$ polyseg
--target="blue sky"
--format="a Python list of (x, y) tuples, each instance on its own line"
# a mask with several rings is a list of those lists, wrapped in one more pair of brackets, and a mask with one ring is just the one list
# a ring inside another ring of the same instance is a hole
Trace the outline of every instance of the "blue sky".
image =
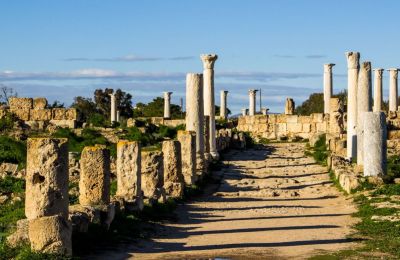
[[(344, 51), (361, 51), (361, 61), (371, 61), (373, 67), (400, 67), (400, 42), (398, 17), (400, 2), (395, 0), (379, 1), (366, 0), (362, 1), (283, 0), (275, 1), (204, 0), (200, 1), (169, 0), (115, 1), (76, 0), (54, 1), (2, 0), (0, 4), (0, 84), (12, 87), (22, 96), (46, 96), (50, 101), (59, 100), (69, 105), (75, 96), (92, 96), (93, 89), (106, 87), (119, 88), (132, 94), (134, 103), (147, 102), (164, 91), (173, 91), (172, 102), (177, 104), (185, 91), (185, 74), (189, 72), (202, 72), (202, 66), (199, 55), (203, 53), (215, 53), (220, 56), (215, 65), (215, 75), (216, 103), (219, 104), (219, 90), (229, 90), (228, 105), (235, 114), (248, 105), (248, 88), (262, 88), (263, 104), (275, 112), (283, 112), (285, 97), (293, 97), (298, 105), (314, 92), (322, 92), (323, 63), (334, 63), (334, 93), (346, 87), (346, 63)], [(386, 94), (388, 87), (385, 72), (384, 89)]]

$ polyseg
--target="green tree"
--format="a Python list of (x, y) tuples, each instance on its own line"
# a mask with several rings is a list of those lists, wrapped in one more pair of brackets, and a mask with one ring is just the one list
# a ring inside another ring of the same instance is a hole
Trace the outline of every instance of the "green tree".
[(323, 93), (312, 93), (306, 101), (304, 101), (301, 105), (296, 107), (295, 112), (296, 114), (303, 115), (309, 115), (312, 113), (323, 113), (324, 111), (324, 106)]
[[(133, 117), (162, 117), (164, 114), (164, 99), (161, 97), (157, 97), (147, 104), (141, 103), (142, 102), (137, 103), (135, 108), (133, 110)], [(180, 106), (175, 104), (171, 104), (170, 108), (171, 110), (171, 117), (174, 118), (182, 118), (182, 111)]]

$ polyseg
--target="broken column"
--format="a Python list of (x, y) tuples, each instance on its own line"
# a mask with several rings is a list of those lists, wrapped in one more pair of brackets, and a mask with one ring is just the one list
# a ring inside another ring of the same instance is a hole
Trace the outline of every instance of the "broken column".
[(117, 110), (116, 117), (116, 122), (118, 122), (119, 124), (120, 120), (120, 112), (121, 111)]
[(197, 171), (200, 173), (205, 171), (204, 162), (204, 129), (203, 90), (203, 79), (201, 74), (188, 73), (186, 77), (186, 130), (193, 131), (196, 135), (196, 163)]
[(110, 113), (110, 118), (111, 124), (112, 124), (117, 121), (116, 117), (117, 109), (116, 104), (116, 100), (115, 93), (110, 93), (112, 94), (109, 94), (111, 98), (110, 101), (111, 106)]
[(171, 117), (170, 105), (171, 95), (174, 92), (164, 92), (164, 119), (170, 119)]
[(288, 115), (293, 115), (295, 111), (295, 103), (293, 99), (292, 98), (288, 98), (286, 99), (285, 108), (285, 114)]
[(220, 118), (226, 120), (227, 118), (227, 97), (228, 91), (222, 90), (221, 90), (220, 95)]
[(335, 64), (331, 63), (327, 64), (324, 64), (324, 113), (330, 113), (329, 109), (330, 107), (330, 100), (332, 96), (333, 91), (333, 87), (332, 70), (333, 66), (335, 66)]
[(217, 61), (218, 56), (214, 54), (204, 54), (200, 56), (203, 63), (203, 81), (204, 87), (203, 91), (204, 95), (204, 115), (209, 117), (210, 124), (209, 133), (209, 137), (208, 141), (210, 146), (210, 153), (213, 159), (218, 159), (219, 155), (216, 146), (216, 138), (215, 115), (215, 109), (214, 86), (214, 66), (216, 59)]
[(381, 68), (376, 68), (378, 69), (374, 69), (374, 101), (373, 110), (374, 112), (378, 112), (382, 110), (383, 97), (382, 92), (382, 81), (383, 71), (385, 71)]
[(383, 112), (366, 112), (363, 114), (364, 120), (364, 152), (364, 176), (382, 176), (386, 175), (387, 169), (387, 129), (385, 115)]
[(372, 111), (372, 94), (371, 71), (371, 62), (363, 62), (360, 67), (358, 78), (357, 97), (357, 165), (363, 165), (364, 163), (363, 157), (364, 153), (363, 149), (364, 149), (363, 143), (364, 139), (364, 130), (363, 128), (364, 124), (363, 120), (364, 120), (363, 116), (364, 112), (368, 112)]
[(139, 210), (143, 208), (143, 200), (141, 188), (141, 148), (139, 142), (134, 141), (120, 140), (117, 144), (117, 160), (116, 164), (117, 170), (117, 187), (116, 196), (122, 199), (126, 203), (132, 205), (135, 209), (139, 209)]
[(248, 109), (245, 108), (241, 109), (242, 115), (242, 116), (246, 116), (247, 114)]
[(251, 89), (248, 91), (249, 97), (249, 116), (254, 116), (256, 113), (256, 92), (259, 91), (255, 89)]
[(329, 123), (329, 133), (335, 136), (336, 136), (343, 133), (344, 129), (344, 108), (343, 104), (340, 100), (339, 98), (331, 98), (330, 101), (330, 105), (329, 112), (330, 110)]
[(347, 59), (348, 73), (348, 90), (347, 113), (347, 155), (348, 159), (356, 158), (357, 154), (357, 135), (356, 131), (357, 121), (357, 86), (359, 66), (359, 62), (360, 54), (357, 52), (346, 52), (345, 54)]
[(389, 73), (389, 80), (390, 84), (389, 89), (389, 112), (393, 112), (397, 111), (398, 105), (398, 69), (396, 68), (390, 68), (392, 69), (388, 69)]
[(180, 130), (177, 135), (177, 138), (181, 145), (182, 172), (184, 180), (187, 185), (193, 185), (197, 181), (196, 168), (196, 137), (194, 132), (190, 131), (186, 131)]
[(110, 201), (110, 153), (108, 149), (101, 145), (96, 146), (86, 147), (83, 149), (80, 162), (81, 166), (79, 186), (79, 203), (84, 206), (108, 205)]
[(68, 168), (68, 152), (67, 139), (45, 138), (29, 138), (27, 142), (27, 166), (26, 185), (25, 208), (25, 214), (28, 220), (28, 235), (31, 245), (31, 250), (41, 252), (72, 255), (72, 249), (71, 238), (72, 232), (72, 228), (68, 218), (68, 206), (69, 202), (68, 193), (68, 183), (69, 179)]
[(141, 184), (144, 196), (146, 201), (151, 204), (157, 202), (165, 202), (165, 194), (163, 186), (164, 185), (163, 162), (163, 153), (160, 151), (142, 151), (141, 156), (141, 174), (142, 180)]
[(184, 187), (184, 179), (182, 173), (181, 145), (179, 141), (172, 140), (162, 141), (162, 149), (164, 161), (164, 188), (167, 198), (179, 198), (183, 197)]

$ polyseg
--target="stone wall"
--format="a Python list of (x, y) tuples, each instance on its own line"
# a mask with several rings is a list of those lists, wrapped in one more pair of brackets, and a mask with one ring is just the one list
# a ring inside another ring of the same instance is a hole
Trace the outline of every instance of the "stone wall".
[(249, 132), (255, 137), (259, 137), (271, 139), (277, 139), (281, 137), (293, 137), (298, 136), (304, 138), (308, 138), (317, 133), (324, 133), (327, 131), (329, 124), (329, 118), (321, 113), (316, 113), (309, 116), (287, 115), (279, 114), (248, 116), (241, 116), (239, 117), (237, 129), (240, 131)]
[(0, 118), (4, 116), (6, 113), (8, 111), (12, 113), (19, 119), (26, 122), (27, 125), (35, 126), (37, 122), (49, 122), (55, 125), (63, 127), (76, 128), (76, 122), (78, 119), (78, 115), (76, 109), (72, 108), (47, 108), (47, 100), (44, 98), (25, 98), (11, 97), (9, 100), (9, 108), (0, 108)]

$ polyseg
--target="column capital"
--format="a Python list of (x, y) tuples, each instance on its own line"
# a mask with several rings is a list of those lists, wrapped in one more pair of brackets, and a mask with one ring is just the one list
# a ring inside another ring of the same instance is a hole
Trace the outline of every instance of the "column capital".
[(165, 98), (166, 97), (170, 97), (172, 93), (173, 95), (173, 92), (163, 92)]
[(390, 72), (389, 73), (390, 77), (397, 79), (398, 75), (398, 73), (399, 69), (397, 68), (390, 68), (386, 70)]
[(375, 72), (375, 76), (376, 75), (380, 78), (382, 78), (384, 69), (382, 68), (376, 68), (372, 70)]
[(257, 89), (249, 89), (249, 92), (248, 90), (249, 95), (252, 94), (252, 95), (257, 94), (255, 93), (259, 90)]
[(363, 62), (362, 61), (361, 68), (367, 71), (370, 71), (371, 69), (371, 62), (367, 61)]
[(221, 90), (220, 93), (225, 95), (229, 93), (229, 91), (225, 90)]
[(360, 53), (358, 52), (347, 52), (345, 53), (347, 60), (348, 69), (359, 69), (359, 63)]
[(332, 63), (326, 63), (328, 64), (324, 64), (324, 72), (332, 72), (332, 70), (333, 66), (337, 65)]
[(214, 54), (201, 54), (200, 57), (203, 63), (203, 68), (206, 69), (213, 69), (214, 67), (215, 62), (218, 58), (218, 55)]

